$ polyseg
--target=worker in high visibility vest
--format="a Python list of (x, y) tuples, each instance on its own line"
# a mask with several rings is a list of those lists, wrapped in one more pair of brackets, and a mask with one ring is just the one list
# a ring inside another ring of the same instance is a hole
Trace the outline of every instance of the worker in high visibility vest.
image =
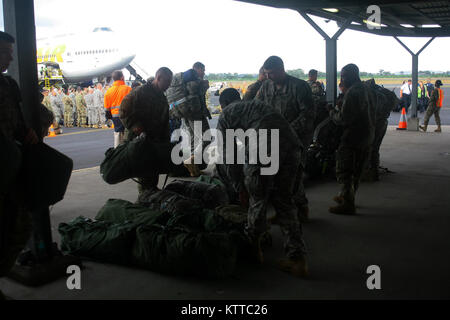
[(119, 117), (120, 104), (125, 96), (132, 90), (131, 87), (127, 86), (124, 81), (124, 76), (122, 71), (115, 71), (111, 74), (114, 81), (113, 86), (106, 91), (104, 98), (104, 106), (106, 110), (106, 117), (112, 119), (114, 126), (114, 148), (116, 148), (119, 144), (123, 142), (125, 129)]
[(436, 123), (438, 127), (434, 132), (441, 132), (441, 123), (439, 113), (441, 108), (443, 104), (444, 94), (442, 89), (439, 88), (443, 85), (442, 80), (437, 80), (435, 83), (435, 88), (432, 92), (428, 106), (425, 116), (423, 126), (420, 126), (420, 129), (426, 133), (429, 120), (432, 115), (434, 115)]
[(426, 87), (421, 80), (418, 85), (418, 92), (417, 90), (418, 96), (418, 111), (422, 113), (426, 111), (427, 105), (429, 101), (429, 97), (428, 92)]

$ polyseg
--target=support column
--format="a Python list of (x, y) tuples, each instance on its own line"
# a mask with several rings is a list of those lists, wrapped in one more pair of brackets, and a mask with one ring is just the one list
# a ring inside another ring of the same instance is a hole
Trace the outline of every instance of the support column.
[(320, 34), (323, 36), (326, 42), (326, 100), (334, 106), (336, 104), (337, 94), (337, 42), (338, 38), (346, 29), (351, 23), (353, 19), (349, 17), (336, 33), (331, 37), (326, 34), (307, 14), (301, 11), (298, 11), (303, 18)]
[[(8, 74), (17, 81), (21, 90), (22, 100), (22, 109), (27, 125), (33, 128), (42, 142), (40, 119), (40, 104), (36, 57), (36, 44), (34, 10), (34, 0), (3, 0), (3, 8), (5, 31), (15, 38), (13, 60), (8, 70)], [(81, 265), (80, 259), (74, 257), (61, 255), (52, 239), (49, 211), (48, 207), (32, 211), (33, 232), (29, 245), (32, 255), (23, 254), (25, 263), (14, 267), (7, 276), (29, 286), (41, 285), (66, 275), (67, 265)]]
[(36, 59), (36, 40), (35, 31), (34, 4), (34, 0), (23, 0), (19, 1), (11, 0), (3, 0), (4, 21), (5, 31), (10, 34), (15, 38), (16, 42), (14, 46), (13, 60), (8, 70), (8, 74), (17, 81), (21, 90), (23, 103), (23, 111), (25, 120), (30, 127), (34, 128), (39, 137), (42, 139), (39, 117), (39, 90)]
[(333, 107), (336, 103), (337, 91), (337, 40), (332, 38), (328, 38), (330, 39), (326, 39), (326, 85), (327, 83), (326, 90), (326, 99), (328, 103), (332, 103)]
[(418, 90), (418, 59), (420, 54), (436, 37), (432, 37), (417, 53), (412, 52), (398, 37), (394, 36), (395, 39), (411, 54), (412, 58), (412, 77), (411, 100), (411, 104), (409, 109), (408, 120), (408, 124), (407, 129), (410, 131), (419, 131), (419, 119), (417, 118)]

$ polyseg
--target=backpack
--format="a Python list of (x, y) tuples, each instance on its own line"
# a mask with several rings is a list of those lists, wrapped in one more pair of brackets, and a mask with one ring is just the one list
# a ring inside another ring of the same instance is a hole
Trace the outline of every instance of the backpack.
[(170, 109), (170, 117), (183, 118), (190, 120), (201, 120), (203, 115), (200, 97), (200, 86), (199, 81), (194, 81), (184, 82), (183, 77), (183, 73), (176, 73), (173, 77), (172, 83), (166, 92), (166, 94)]

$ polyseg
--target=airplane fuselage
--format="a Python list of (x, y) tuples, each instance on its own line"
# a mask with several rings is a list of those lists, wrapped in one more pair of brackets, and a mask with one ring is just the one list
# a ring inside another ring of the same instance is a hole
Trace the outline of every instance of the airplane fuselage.
[(63, 75), (65, 82), (74, 83), (92, 80), (93, 78), (111, 75), (114, 70), (120, 70), (126, 67), (134, 59), (135, 54), (131, 52), (125, 42), (120, 40), (115, 33), (108, 31), (99, 31), (80, 35), (69, 35), (38, 41), (37, 58), (37, 64), (43, 64), (58, 65)]

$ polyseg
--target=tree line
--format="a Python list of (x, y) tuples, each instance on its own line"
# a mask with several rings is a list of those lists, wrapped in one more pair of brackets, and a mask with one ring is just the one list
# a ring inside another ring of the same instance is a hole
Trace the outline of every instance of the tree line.
[[(249, 74), (227, 73), (211, 73), (206, 76), (206, 78), (211, 81), (254, 81), (258, 78), (258, 74)], [(381, 78), (379, 77), (388, 78), (411, 78), (411, 73), (403, 72), (396, 73), (396, 74), (380, 69), (378, 73), (373, 73), (361, 71), (360, 76), (364, 78)], [(419, 71), (418, 73), (419, 77), (450, 77), (450, 71), (442, 72), (435, 72), (427, 70), (425, 71)], [(289, 75), (296, 77), (300, 79), (308, 79), (308, 74), (302, 69), (286, 70)], [(326, 78), (326, 73), (324, 72), (318, 71), (318, 78)], [(340, 77), (340, 71), (338, 71), (338, 77)]]

